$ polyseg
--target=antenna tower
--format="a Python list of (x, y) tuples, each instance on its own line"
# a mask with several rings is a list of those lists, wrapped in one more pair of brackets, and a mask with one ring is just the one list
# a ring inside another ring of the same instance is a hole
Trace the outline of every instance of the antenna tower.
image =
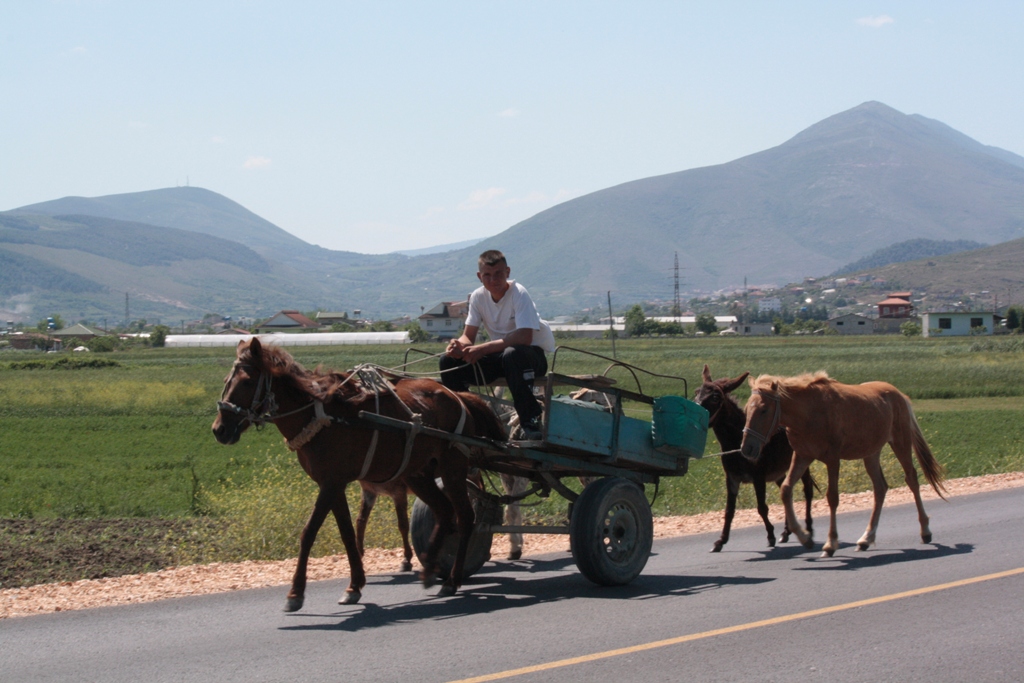
[(672, 313), (674, 318), (674, 322), (678, 323), (680, 320), (681, 312), (680, 297), (679, 274), (679, 268), (678, 253), (676, 250), (674, 260), (674, 300)]

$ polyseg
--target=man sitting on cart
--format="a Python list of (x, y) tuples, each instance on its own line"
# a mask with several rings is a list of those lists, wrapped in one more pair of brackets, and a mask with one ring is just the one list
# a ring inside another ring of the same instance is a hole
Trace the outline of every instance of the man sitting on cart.
[[(483, 285), (470, 294), (468, 315), (463, 334), (449, 343), (440, 363), (442, 383), (454, 391), (465, 391), (472, 385), (487, 385), (499, 378), (506, 378), (525, 440), (540, 440), (542, 408), (532, 392), (535, 377), (542, 377), (547, 371), (546, 353), (554, 352), (555, 344), (551, 328), (540, 318), (535, 305), (525, 287), (513, 280), (509, 280), (510, 270), (503, 252), (489, 249), (479, 256), (477, 277)], [(476, 340), (481, 324), (486, 330), (490, 339), (477, 345)]]

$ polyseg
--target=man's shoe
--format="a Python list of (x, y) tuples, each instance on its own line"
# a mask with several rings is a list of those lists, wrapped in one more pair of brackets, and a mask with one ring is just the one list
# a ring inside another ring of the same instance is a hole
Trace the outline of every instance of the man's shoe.
[(531, 420), (522, 423), (521, 430), (523, 440), (530, 441), (539, 441), (543, 440), (543, 435), (541, 421), (540, 417), (536, 417)]

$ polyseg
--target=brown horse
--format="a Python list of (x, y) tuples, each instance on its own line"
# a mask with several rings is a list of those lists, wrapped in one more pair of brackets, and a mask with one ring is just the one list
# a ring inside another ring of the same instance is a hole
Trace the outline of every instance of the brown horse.
[[(387, 382), (378, 372), (308, 372), (282, 349), (262, 345), (258, 338), (239, 343), (233, 368), (227, 378), (212, 431), (221, 444), (235, 444), (249, 426), (272, 421), (298, 456), (302, 468), (320, 487), (311, 516), (302, 531), (299, 557), (285, 609), (293, 612), (303, 605), (308, 558), (317, 533), (329, 511), (335, 516), (351, 569), (350, 584), (339, 603), (352, 604), (359, 601), (366, 579), (344, 490), (350, 482), (361, 480), (373, 482), (402, 481), (433, 511), (436, 522), (425, 556), (420, 558), (424, 585), (431, 586), (438, 568), (437, 557), (446, 536), (457, 528), (460, 537), (456, 560), (439, 594), (452, 595), (461, 584), (465, 553), (475, 519), (467, 491), (468, 457), (448, 440), (410, 432), (384, 431), (358, 416), (361, 411), (397, 418), (443, 431), (504, 439), (504, 430), (485, 402), (471, 394), (456, 394), (431, 380), (394, 378)], [(444, 483), (443, 493), (434, 480), (439, 475)]]
[(862, 459), (872, 482), (875, 502), (868, 527), (857, 543), (858, 550), (865, 550), (874, 542), (882, 506), (888, 487), (880, 465), (880, 453), (888, 443), (904, 470), (906, 483), (915, 497), (923, 542), (930, 543), (932, 537), (921, 498), (918, 477), (912, 458), (912, 449), (927, 480), (943, 499), (943, 470), (930, 451), (915, 417), (909, 398), (886, 382), (869, 382), (858, 385), (842, 384), (819, 372), (787, 378), (763, 375), (749, 381), (752, 392), (745, 409), (746, 421), (741, 449), (743, 455), (752, 460), (757, 459), (764, 445), (779, 428), (784, 428), (794, 451), (792, 463), (781, 490), (788, 526), (807, 548), (813, 548), (813, 541), (800, 527), (793, 508), (792, 483), (806, 471), (815, 458), (826, 464), (828, 475), (827, 498), (831, 514), (829, 535), (822, 556), (832, 556), (838, 547), (836, 512), (839, 497), (838, 482), (840, 461)]
[[(724, 453), (720, 458), (726, 476), (727, 500), (723, 530), (719, 539), (715, 541), (712, 552), (719, 552), (728, 541), (741, 483), (751, 483), (754, 487), (758, 511), (765, 525), (769, 547), (775, 547), (774, 527), (769, 520), (766, 498), (766, 483), (772, 481), (781, 486), (792, 462), (792, 449), (784, 431), (780, 431), (772, 436), (755, 463), (739, 454), (746, 419), (743, 411), (731, 394), (749, 376), (746, 372), (733, 379), (713, 380), (706, 364), (702, 372), (703, 384), (696, 392), (694, 401), (710, 412), (709, 422)], [(806, 506), (805, 518), (808, 534), (812, 534), (812, 502), (815, 483), (808, 469), (802, 476)], [(786, 542), (791, 534), (787, 525), (781, 536), (781, 541)]]

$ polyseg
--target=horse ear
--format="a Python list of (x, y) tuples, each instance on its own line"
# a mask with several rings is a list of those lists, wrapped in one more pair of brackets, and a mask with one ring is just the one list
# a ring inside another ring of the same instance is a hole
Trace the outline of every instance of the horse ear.
[(734, 379), (729, 381), (723, 386), (723, 390), (725, 393), (729, 393), (733, 391), (740, 386), (743, 382), (750, 374), (749, 372), (746, 372)]
[(262, 365), (262, 345), (258, 337), (252, 337), (249, 346), (250, 357), (256, 365)]
[(772, 392), (776, 392), (778, 390), (779, 384), (776, 380), (771, 383), (771, 390)]
[(707, 364), (705, 364), (703, 368), (702, 376), (705, 383), (710, 383), (713, 381)]

